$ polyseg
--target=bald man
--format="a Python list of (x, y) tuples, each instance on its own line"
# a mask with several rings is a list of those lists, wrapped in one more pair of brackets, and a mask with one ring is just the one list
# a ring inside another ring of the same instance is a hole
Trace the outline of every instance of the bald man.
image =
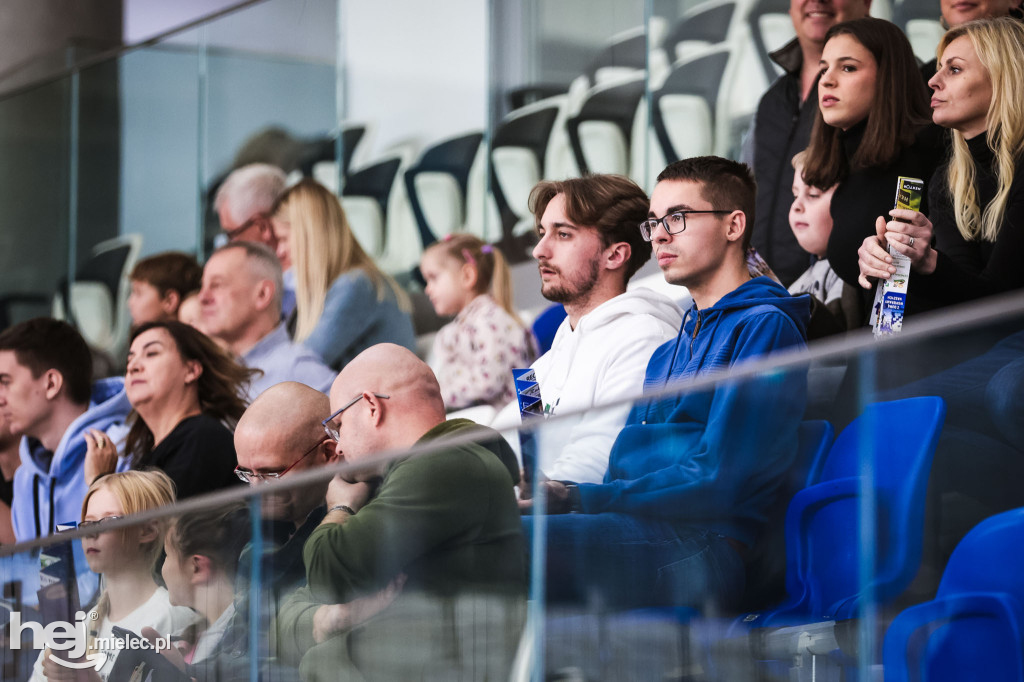
[[(518, 634), (525, 583), (525, 550), (513, 487), (518, 467), (513, 453), (496, 433), (464, 419), (447, 422), (438, 382), (427, 365), (404, 347), (385, 343), (366, 350), (346, 365), (329, 392), (333, 414), (326, 420), (338, 457), (354, 467), (331, 480), (326, 495), (328, 512), (307, 541), (303, 552), (309, 586), (283, 608), (278, 624), (284, 657), (300, 657), (303, 679), (335, 679), (350, 665), (368, 679), (422, 678), (424, 667), (448, 673), (463, 672), (470, 662), (506, 676)], [(384, 590), (399, 576), (405, 576), (405, 587), (393, 605), (356, 631), (343, 632), (327, 623), (330, 606)], [(435, 447), (417, 455), (381, 458), (379, 452), (400, 452), (448, 437), (484, 434), (488, 447), (474, 442)], [(488, 608), (479, 608), (479, 599), (487, 600)]]
[[(302, 383), (284, 382), (273, 386), (257, 397), (239, 420), (234, 436), (239, 476), (252, 485), (322, 466), (336, 460), (335, 443), (324, 431), (322, 421), (330, 412), (330, 404), (326, 395)], [(305, 537), (322, 521), (327, 482), (307, 488), (264, 495), (261, 502), (264, 518), (282, 522), (289, 535), (311, 522)], [(309, 518), (319, 506), (320, 514), (315, 518)]]

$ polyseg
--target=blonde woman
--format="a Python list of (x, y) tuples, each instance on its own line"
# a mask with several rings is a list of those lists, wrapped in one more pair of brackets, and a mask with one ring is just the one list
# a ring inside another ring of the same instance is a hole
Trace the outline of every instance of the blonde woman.
[(407, 296), (394, 280), (379, 269), (360, 246), (351, 230), (338, 198), (317, 182), (307, 179), (293, 186), (280, 198), (272, 217), (275, 235), (278, 240), (278, 258), (283, 262), (290, 262), (295, 272), (297, 314), (294, 340), (319, 354), (324, 362), (336, 369), (341, 368), (361, 351), (377, 343), (390, 342), (415, 350), (415, 338), (409, 312), (411, 307)]
[(908, 210), (892, 210), (890, 223), (878, 218), (875, 236), (865, 240), (859, 251), (860, 285), (870, 287), (869, 277), (888, 278), (894, 271), (885, 244), (910, 257), (914, 271), (922, 276), (913, 279), (912, 289), (947, 305), (1024, 287), (1024, 193), (1024, 101), (1019, 90), (1024, 80), (1024, 24), (1011, 17), (971, 21), (946, 32), (938, 48), (938, 71), (928, 84), (935, 91), (931, 100), (934, 122), (952, 130), (952, 157), (936, 174), (936, 182), (931, 183), (932, 217)]
[[(83, 501), (81, 527), (91, 529), (95, 533), (82, 538), (82, 547), (91, 570), (103, 577), (103, 589), (96, 605), (87, 616), (89, 651), (106, 651), (106, 663), (98, 672), (98, 679), (106, 680), (117, 654), (117, 648), (97, 649), (97, 640), (109, 642), (115, 625), (140, 635), (143, 628), (152, 628), (165, 637), (179, 632), (196, 621), (198, 617), (188, 608), (172, 607), (166, 590), (154, 581), (154, 570), (164, 544), (166, 522), (152, 521), (112, 531), (103, 532), (104, 525), (123, 517), (172, 504), (175, 499), (173, 482), (161, 471), (129, 471), (100, 477), (90, 486)], [(67, 679), (78, 679), (75, 674), (85, 674), (60, 665), (45, 650), (35, 665), (32, 681)], [(85, 675), (95, 681), (97, 673), (91, 670)]]

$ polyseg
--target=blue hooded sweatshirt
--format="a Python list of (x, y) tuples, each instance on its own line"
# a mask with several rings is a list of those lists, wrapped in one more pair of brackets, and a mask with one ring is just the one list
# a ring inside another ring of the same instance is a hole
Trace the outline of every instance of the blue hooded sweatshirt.
[[(581, 507), (585, 513), (613, 512), (652, 517), (710, 530), (752, 546), (796, 453), (797, 426), (805, 410), (806, 378), (804, 371), (791, 371), (734, 382), (722, 382), (712, 390), (679, 393), (660, 400), (638, 402), (633, 408), (612, 449), (603, 484), (579, 484)], [(660, 346), (649, 361), (645, 378), (645, 393), (660, 390), (670, 384), (682, 384), (709, 373), (723, 370), (783, 348), (803, 347), (810, 314), (809, 296), (792, 297), (785, 288), (765, 276), (744, 283), (706, 310), (690, 307), (677, 338)]]
[(88, 487), (84, 479), (84, 460), (87, 447), (83, 434), (91, 428), (107, 432), (113, 442), (118, 443), (127, 432), (124, 422), (131, 409), (124, 390), (123, 379), (116, 377), (94, 382), (90, 404), (87, 411), (70, 424), (52, 455), (35, 439), (27, 437), (22, 439), (20, 450), (21, 465), (15, 473), (12, 518), (16, 539), (21, 542), (52, 534), (58, 524), (80, 521), (82, 502)]

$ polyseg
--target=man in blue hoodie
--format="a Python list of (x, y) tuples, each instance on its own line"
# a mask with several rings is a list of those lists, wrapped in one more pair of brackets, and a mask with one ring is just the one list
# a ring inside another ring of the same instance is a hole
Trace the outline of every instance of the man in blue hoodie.
[[(549, 513), (577, 512), (548, 519), (548, 573), (551, 598), (582, 601), (598, 593), (602, 602), (613, 606), (674, 605), (713, 610), (734, 606), (744, 590), (743, 554), (753, 545), (796, 452), (796, 429), (804, 411), (806, 386), (803, 372), (788, 372), (718, 383), (698, 391), (672, 393), (636, 403), (613, 446), (603, 483), (546, 482)], [(755, 185), (747, 166), (717, 157), (699, 157), (671, 163), (658, 177), (647, 220), (638, 226), (645, 239), (653, 242), (656, 258), (668, 282), (687, 287), (694, 301), (676, 338), (658, 347), (647, 366), (644, 393), (657, 393), (730, 368), (780, 349), (803, 347), (810, 309), (807, 297), (794, 298), (778, 283), (766, 277), (750, 278), (745, 256), (754, 219)]]
[(87, 449), (102, 446), (104, 440), (119, 441), (126, 432), (124, 421), (131, 409), (120, 378), (103, 379), (91, 385), (92, 359), (88, 346), (79, 333), (66, 323), (46, 318), (38, 318), (15, 325), (0, 334), (0, 408), (14, 431), (25, 434), (20, 447), (21, 464), (15, 473), (12, 518), (16, 539), (21, 542), (54, 533), (57, 525), (80, 520), (82, 501), (88, 486), (84, 476), (84, 462)]

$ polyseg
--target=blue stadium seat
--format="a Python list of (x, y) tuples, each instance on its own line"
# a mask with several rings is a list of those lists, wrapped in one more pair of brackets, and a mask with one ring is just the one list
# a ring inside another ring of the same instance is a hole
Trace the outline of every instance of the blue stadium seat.
[[(786, 520), (788, 601), (759, 618), (758, 626), (856, 617), (863, 589), (881, 604), (899, 595), (913, 579), (920, 563), (923, 538), (924, 503), (931, 462), (945, 416), (944, 401), (934, 396), (871, 404), (838, 437), (823, 465), (818, 483), (798, 492), (791, 503)], [(858, 576), (860, 524), (860, 495), (864, 486), (871, 486), (876, 502), (875, 570), (869, 585), (862, 585)], [(863, 480), (865, 464), (870, 464), (869, 480)]]
[[(857, 577), (860, 492), (865, 483), (872, 485), (876, 499), (878, 531), (876, 571), (870, 582), (876, 600), (883, 602), (895, 597), (910, 583), (920, 562), (923, 528), (924, 501), (931, 461), (946, 412), (942, 399), (927, 396), (871, 405), (837, 437), (823, 464), (812, 463), (807, 475), (813, 484), (795, 495), (786, 516), (787, 601), (771, 610), (745, 616), (736, 623), (741, 628), (796, 624), (855, 616), (862, 588)], [(873, 462), (871, 481), (863, 481), (859, 473), (864, 462)]]
[(776, 603), (785, 596), (784, 585), (786, 562), (784, 524), (787, 509), (791, 499), (799, 491), (815, 482), (834, 439), (834, 429), (827, 420), (803, 421), (799, 426), (797, 454), (776, 504), (769, 511), (765, 531), (746, 557), (747, 577), (743, 608), (748, 610), (761, 609)]
[(906, 609), (892, 623), (885, 638), (884, 649), (885, 680), (895, 682), (926, 681), (931, 682), (985, 680), (1024, 681), (1024, 571), (1022, 567), (1024, 540), (1024, 512), (1023, 508), (996, 515), (976, 526), (956, 548), (946, 569), (935, 600)]
[(551, 348), (556, 332), (562, 321), (566, 316), (566, 312), (563, 305), (559, 304), (553, 304), (543, 311), (534, 321), (532, 325), (532, 331), (538, 343), (538, 349), (541, 354), (545, 353)]

